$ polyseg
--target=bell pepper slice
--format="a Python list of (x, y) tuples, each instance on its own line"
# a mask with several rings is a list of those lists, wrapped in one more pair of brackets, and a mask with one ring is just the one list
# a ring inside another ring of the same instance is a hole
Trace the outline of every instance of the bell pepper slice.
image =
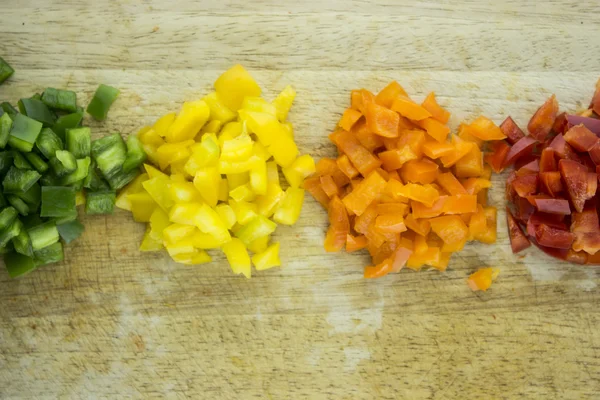
[(104, 84), (100, 84), (95, 93), (92, 99), (88, 105), (86, 109), (87, 113), (97, 120), (104, 120), (108, 113), (109, 108), (119, 95), (119, 90), (113, 87)]

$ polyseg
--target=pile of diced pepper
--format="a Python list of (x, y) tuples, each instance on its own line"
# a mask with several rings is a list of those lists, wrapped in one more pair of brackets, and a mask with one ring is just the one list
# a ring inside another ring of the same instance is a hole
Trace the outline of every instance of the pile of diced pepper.
[[(143, 127), (137, 134), (152, 165), (145, 164), (146, 172), (124, 189), (117, 200), (117, 206), (131, 211), (136, 221), (149, 223), (140, 247), (141, 251), (159, 251), (165, 249), (174, 261), (185, 264), (198, 264), (211, 262), (207, 249), (222, 249), (234, 273), (251, 277), (251, 266), (263, 270), (280, 265), (279, 243), (268, 244), (277, 224), (293, 225), (299, 217), (304, 197), (303, 180), (315, 171), (314, 160), (308, 155), (300, 156), (294, 140), (293, 127), (286, 119), (296, 93), (289, 85), (271, 103), (260, 97), (261, 89), (248, 72), (238, 64), (221, 75), (215, 82), (215, 91), (196, 101), (185, 102), (178, 114), (173, 113), (163, 116), (152, 126)], [(280, 170), (290, 187), (284, 190), (280, 183)]]
[[(0, 105), (0, 178), (3, 187), (0, 196), (0, 247), (9, 275), (15, 277), (31, 271), (39, 266), (63, 260), (63, 242), (68, 243), (77, 238), (83, 231), (83, 225), (77, 220), (78, 214), (76, 206), (86, 203), (86, 214), (103, 214), (112, 213), (117, 191), (133, 180), (139, 173), (139, 168), (146, 158), (140, 142), (134, 137), (129, 137), (126, 144), (118, 133), (92, 141), (90, 128), (81, 126), (84, 110), (77, 105), (76, 94), (72, 91), (47, 88), (44, 92), (18, 101), (18, 110), (6, 101)], [(117, 96), (119, 91), (109, 86), (100, 85), (86, 111), (98, 120), (104, 119), (110, 106)]]
[(400, 271), (405, 265), (416, 271), (427, 265), (440, 270), (446, 270), (452, 253), (461, 250), (468, 241), (475, 240), (485, 243), (494, 243), (496, 239), (496, 208), (487, 206), (487, 190), (491, 185), (491, 169), (484, 165), (484, 142), (505, 139), (504, 133), (490, 120), (481, 116), (470, 124), (461, 124), (457, 134), (452, 134), (448, 140), (450, 129), (447, 125), (450, 114), (438, 104), (433, 93), (429, 94), (421, 104), (414, 102), (397, 82), (392, 82), (376, 95), (364, 89), (351, 91), (351, 105), (343, 114), (336, 129), (329, 137), (340, 153), (337, 159), (323, 158), (316, 164), (316, 173), (305, 181), (304, 187), (328, 210), (330, 225), (325, 238), (325, 250), (334, 252), (344, 249), (349, 252), (366, 248), (372, 257), (373, 265), (365, 267), (364, 277), (373, 278)]

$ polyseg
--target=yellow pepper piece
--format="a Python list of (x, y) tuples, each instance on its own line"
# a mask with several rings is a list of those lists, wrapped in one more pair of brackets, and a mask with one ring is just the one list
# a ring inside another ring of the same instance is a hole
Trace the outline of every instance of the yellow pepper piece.
[(126, 210), (131, 211), (130, 205), (127, 199), (127, 195), (132, 194), (138, 193), (144, 191), (142, 184), (144, 181), (148, 180), (149, 177), (147, 173), (143, 173), (138, 175), (135, 179), (119, 192), (118, 196), (117, 196), (115, 205), (119, 208)]
[(226, 241), (231, 238), (230, 234), (225, 224), (221, 219), (215, 210), (206, 204), (202, 204), (196, 215), (196, 225), (201, 231), (213, 235), (218, 240)]
[(248, 183), (237, 187), (229, 192), (229, 196), (236, 201), (252, 201), (255, 199), (255, 195), (252, 189)]
[(235, 214), (237, 223), (242, 225), (247, 223), (257, 215), (258, 209), (256, 203), (250, 203), (243, 201), (236, 201), (231, 199), (229, 203)]
[(220, 122), (224, 124), (233, 120), (236, 118), (236, 113), (229, 109), (218, 97), (217, 92), (211, 92), (210, 94), (206, 95), (203, 99), (207, 104), (210, 109), (210, 117), (213, 121), (215, 120)]
[(170, 209), (169, 216), (169, 220), (174, 223), (195, 226), (195, 222), (199, 211), (202, 205), (201, 203), (177, 203)]
[(165, 244), (174, 244), (182, 241), (196, 232), (197, 230), (194, 226), (178, 224), (172, 224), (165, 228), (162, 233)]
[(165, 138), (169, 142), (180, 142), (193, 139), (208, 120), (210, 115), (210, 109), (205, 101), (199, 100), (184, 103), (181, 110), (170, 127)]
[(153, 237), (160, 241), (162, 244), (163, 238), (163, 231), (171, 225), (168, 214), (163, 210), (159, 207), (156, 207), (151, 216), (149, 222), (150, 231)]
[(254, 97), (248, 96), (244, 98), (241, 109), (248, 111), (263, 112), (275, 116), (277, 111), (275, 106), (271, 104), (262, 98), (260, 97)]
[(127, 195), (127, 200), (131, 207), (133, 218), (136, 222), (149, 222), (151, 216), (154, 210), (157, 206), (156, 202), (153, 199), (146, 191)]
[(264, 161), (256, 164), (250, 171), (250, 185), (253, 192), (257, 195), (265, 195), (267, 191), (267, 185), (268, 181), (267, 176), (267, 166)]
[(230, 161), (235, 162), (239, 162), (247, 160), (251, 156), (253, 152), (253, 142), (250, 136), (246, 134), (243, 134), (231, 139), (223, 141), (220, 160)]
[(176, 117), (176, 113), (170, 113), (163, 116), (156, 121), (152, 128), (158, 135), (162, 137), (166, 137), (167, 133), (174, 121)]
[(146, 181), (142, 183), (143, 187), (152, 198), (163, 210), (168, 211), (174, 203), (172, 199), (171, 199), (169, 187), (171, 183), (168, 178), (157, 176)]
[(215, 207), (215, 210), (228, 229), (231, 229), (237, 221), (235, 213), (231, 206), (227, 204), (220, 204)]
[(293, 162), (296, 158), (298, 154), (298, 149), (296, 144), (293, 139), (287, 136), (279, 136), (268, 148), (268, 150), (274, 158), (278, 165), (285, 167), (289, 167)]
[(270, 235), (268, 235), (256, 239), (249, 244), (247, 249), (256, 254), (257, 253), (261, 253), (265, 251), (267, 249), (269, 240), (270, 240)]
[(153, 166), (149, 164), (144, 164), (144, 168), (147, 174), (149, 179), (157, 177), (161, 177), (168, 178), (168, 175), (167, 175), (159, 170)]
[(189, 265), (194, 265), (208, 263), (212, 261), (212, 258), (205, 251), (201, 250), (195, 250), (194, 252), (186, 253), (181, 253), (170, 256), (173, 260), (179, 263)]
[(261, 215), (257, 215), (245, 225), (244, 225), (234, 234), (238, 238), (247, 246), (257, 239), (272, 234), (275, 230), (277, 226), (274, 222), (271, 221), (267, 218)]
[(281, 124), (282, 128), (283, 128), (282, 133), (283, 131), (286, 135), (288, 137), (293, 140), (294, 138), (294, 133), (293, 126), (290, 122), (286, 122)]
[(280, 185), (270, 182), (267, 185), (267, 191), (265, 195), (261, 196), (257, 196), (256, 202), (257, 208), (258, 213), (262, 215), (267, 217), (271, 217), (275, 211), (279, 203), (285, 196), (285, 192), (281, 189)]
[(247, 96), (260, 96), (261, 90), (257, 83), (252, 77), (240, 64), (234, 66), (225, 72), (215, 81), (214, 85), (219, 99), (232, 111), (236, 111), (240, 108), (244, 98)]
[(227, 180), (229, 189), (231, 190), (243, 185), (249, 182), (250, 180), (249, 172), (241, 172), (243, 173), (239, 173), (227, 174)]
[(306, 154), (299, 157), (287, 168), (283, 168), (282, 171), (288, 183), (293, 187), (301, 187), (305, 178), (306, 178), (316, 171), (314, 159), (310, 155)]
[(164, 144), (157, 149), (157, 155), (160, 168), (164, 170), (170, 165), (179, 161), (183, 161), (188, 159), (191, 153), (189, 148), (194, 142), (193, 140), (189, 140), (184, 142), (178, 143), (168, 143)]
[(148, 128), (149, 129), (143, 129), (138, 132), (138, 137), (141, 143), (144, 144), (150, 145), (154, 147), (158, 147), (164, 144), (165, 142), (161, 136), (152, 129)]
[(261, 159), (265, 161), (267, 161), (271, 158), (271, 154), (269, 153), (268, 149), (259, 142), (254, 142), (253, 147), (253, 154)]
[(286, 225), (293, 225), (298, 220), (303, 203), (304, 197), (304, 189), (290, 187), (285, 191), (285, 196), (279, 205), (273, 217), (273, 220), (278, 223)]
[(270, 246), (264, 251), (260, 253), (256, 254), (252, 257), (252, 262), (258, 271), (264, 270), (281, 265), (281, 262), (279, 257), (279, 253), (280, 245), (278, 241)]
[(204, 200), (209, 206), (213, 207), (217, 205), (219, 194), (221, 177), (217, 168), (213, 167), (205, 167), (199, 169), (196, 173), (194, 179), (193, 184)]
[(246, 172), (250, 171), (255, 165), (263, 161), (258, 157), (253, 155), (248, 159), (241, 162), (233, 162), (222, 160), (220, 160), (218, 164), (220, 173), (223, 174), (232, 174)]
[(158, 240), (152, 236), (149, 227), (145, 233), (139, 248), (140, 251), (151, 252), (161, 251), (164, 247), (162, 241)]
[(154, 164), (158, 164), (157, 147), (149, 144), (144, 144), (143, 142), (142, 147), (147, 156), (147, 158), (150, 162)]
[(190, 147), (192, 149), (192, 153), (186, 163), (184, 170), (191, 176), (195, 176), (196, 173), (200, 168), (216, 166), (220, 156), (220, 150), (219, 146), (212, 136), (204, 135), (201, 144), (196, 144)]
[(225, 202), (228, 200), (229, 194), (229, 187), (227, 179), (225, 179), (221, 178), (219, 184), (219, 189), (218, 200), (221, 201)]
[(228, 241), (219, 240), (212, 235), (207, 233), (203, 233), (198, 231), (194, 233), (191, 237), (192, 242), (194, 247), (200, 249), (210, 249), (219, 248)]
[(272, 103), (276, 109), (276, 116), (280, 122), (285, 122), (290, 109), (294, 100), (296, 96), (296, 91), (288, 84), (283, 90), (275, 99)]
[(207, 123), (201, 130), (199, 134), (194, 138), (198, 141), (206, 134), (211, 133), (215, 134), (220, 131), (223, 124), (221, 121), (217, 120), (212, 120)]
[(231, 140), (247, 132), (244, 123), (235, 121), (237, 122), (232, 122), (228, 123), (223, 127), (218, 136), (218, 145), (222, 148), (225, 141)]
[(270, 114), (252, 111), (240, 110), (239, 113), (240, 118), (247, 123), (248, 129), (257, 136), (261, 144), (268, 147), (274, 140), (286, 134), (281, 132), (283, 129), (276, 117)]
[(194, 253), (195, 250), (192, 243), (191, 239), (183, 239), (179, 241), (172, 243), (166, 243), (165, 247), (172, 258), (177, 255), (181, 254), (185, 254)]
[[(78, 191), (76, 194), (76, 206), (83, 205), (87, 204), (86, 203), (86, 200), (85, 193), (82, 191)], [(117, 204), (116, 204), (117, 206), (119, 205)], [(120, 208), (122, 208), (121, 206)]]
[(234, 273), (238, 274), (242, 273), (249, 279), (251, 276), (251, 261), (247, 251), (246, 247), (242, 241), (236, 238), (232, 238), (232, 240), (223, 245), (222, 249), (227, 258), (231, 268)]
[(188, 202), (202, 202), (202, 197), (200, 193), (192, 183), (186, 180), (184, 181), (171, 182), (170, 187), (170, 194), (171, 198), (175, 203)]

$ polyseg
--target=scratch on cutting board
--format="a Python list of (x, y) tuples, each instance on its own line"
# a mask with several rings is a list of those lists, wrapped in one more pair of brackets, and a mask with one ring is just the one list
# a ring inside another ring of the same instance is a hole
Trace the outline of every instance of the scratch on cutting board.
[(371, 355), (370, 351), (364, 348), (356, 347), (348, 347), (344, 349), (345, 360), (344, 367), (344, 372), (351, 372), (355, 371), (359, 363), (364, 360), (371, 360)]
[(551, 266), (547, 264), (539, 263), (525, 263), (525, 264), (531, 275), (533, 280), (538, 281), (557, 281), (561, 279), (568, 271), (568, 267), (560, 265), (558, 266)]
[(590, 270), (586, 270), (585, 273), (588, 278), (577, 283), (576, 287), (583, 290), (584, 291), (590, 291), (596, 288), (597, 284), (594, 280), (596, 277), (594, 271)]

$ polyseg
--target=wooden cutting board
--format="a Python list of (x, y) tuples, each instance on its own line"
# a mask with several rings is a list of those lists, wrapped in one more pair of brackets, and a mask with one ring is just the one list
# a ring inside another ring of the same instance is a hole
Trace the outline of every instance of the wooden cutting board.
[[(515, 258), (510, 251), (503, 214), (504, 175), (495, 177), (489, 201), (500, 209), (497, 245), (472, 244), (454, 257), (447, 273), (406, 271), (374, 281), (362, 280), (362, 267), (369, 261), (365, 254), (326, 254), (322, 246), (327, 214), (308, 196), (298, 225), (278, 228), (276, 239), (281, 241), (283, 268), (258, 273), (251, 281), (232, 274), (221, 255), (205, 267), (176, 265), (165, 254), (137, 252), (144, 227), (121, 210), (108, 217), (85, 217), (86, 233), (65, 251), (66, 260), (14, 281), (0, 267), (0, 398), (158, 398), (295, 399), (594, 398), (600, 389), (598, 268), (561, 264), (532, 248)], [(88, 121), (97, 136), (116, 131), (127, 134), (209, 91), (219, 73), (239, 62), (254, 74), (269, 99), (289, 83), (299, 92), (291, 115), (300, 149), (318, 158), (335, 154), (327, 138), (348, 102), (350, 89), (364, 87), (376, 91), (395, 78), (419, 101), (431, 90), (452, 113), (451, 126), (483, 114), (500, 123), (508, 113), (524, 128), (530, 115), (553, 92), (566, 111), (586, 107), (600, 72), (600, 8), (596, 1), (500, 2), (432, 2), (314, 0), (177, 2), (132, 0), (112, 1), (20, 1), (1, 4), (0, 54), (17, 69), (14, 77), (0, 88), (0, 99), (13, 101), (49, 86), (75, 90), (85, 105), (100, 82), (122, 89), (104, 125)], [(468, 275), (482, 265), (501, 268), (500, 277), (488, 293), (472, 293), (465, 284)]]

